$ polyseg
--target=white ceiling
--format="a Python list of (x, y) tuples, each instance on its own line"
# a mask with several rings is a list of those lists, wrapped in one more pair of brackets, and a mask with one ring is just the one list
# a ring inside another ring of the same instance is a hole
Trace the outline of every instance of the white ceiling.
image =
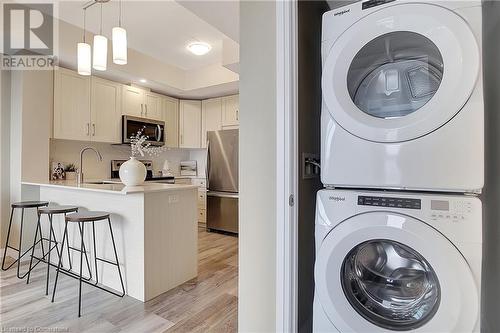
[(175, 0), (181, 5), (202, 19), (215, 27), (234, 41), (239, 43), (239, 0), (224, 0), (222, 1), (206, 0), (201, 1), (197, 0)]
[[(112, 64), (111, 39), (108, 45), (108, 69), (103, 72), (95, 71), (94, 75), (127, 84), (134, 83), (164, 94), (187, 99), (201, 99), (238, 93), (239, 74), (233, 68), (239, 61), (239, 44), (231, 38), (239, 38), (239, 4), (237, 0), (222, 1), (218, 0), (196, 1), (185, 6), (187, 0), (183, 0), (182, 5), (172, 0), (150, 0), (134, 1), (122, 0), (122, 26), (127, 29), (128, 39), (128, 64), (123, 66)], [(83, 15), (83, 5), (90, 1), (73, 0), (56, 1), (54, 16), (56, 17), (57, 42), (55, 46), (60, 66), (76, 70), (76, 43), (82, 39)], [(112, 27), (118, 25), (119, 0), (112, 0), (103, 5), (103, 22), (102, 33), (110, 39)], [(96, 4), (87, 10), (87, 41), (92, 43), (93, 34), (99, 33), (100, 13), (100, 5)], [(213, 48), (206, 56), (195, 56), (185, 49), (190, 41), (202, 41), (211, 44)], [(140, 83), (139, 79), (147, 79), (147, 83)], [(200, 7), (196, 10), (195, 2)], [(211, 11), (219, 13), (214, 16)]]
[[(184, 70), (191, 70), (214, 64), (220, 64), (222, 60), (222, 40), (227, 37), (221, 32), (175, 1), (162, 0), (164, 1), (122, 1), (122, 26), (127, 30), (129, 47), (134, 49), (168, 64), (172, 65)], [(60, 1), (58, 11), (59, 19), (83, 28), (83, 5), (89, 1)], [(106, 37), (111, 38), (111, 29), (118, 24), (119, 1), (114, 0), (102, 5), (103, 13), (103, 23), (102, 32)], [(99, 33), (100, 13), (101, 6), (97, 4), (87, 9), (86, 28), (93, 33)], [(204, 56), (197, 56), (190, 53), (186, 48), (187, 44), (194, 41), (202, 41), (212, 45), (212, 50)], [(206, 3), (203, 8), (210, 7), (211, 1)]]

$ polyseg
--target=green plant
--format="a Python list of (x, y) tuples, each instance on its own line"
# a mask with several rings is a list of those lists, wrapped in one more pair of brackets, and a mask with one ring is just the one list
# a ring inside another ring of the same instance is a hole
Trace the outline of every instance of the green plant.
[(77, 168), (76, 168), (75, 164), (71, 163), (69, 164), (67, 164), (64, 169), (65, 172), (76, 172)]

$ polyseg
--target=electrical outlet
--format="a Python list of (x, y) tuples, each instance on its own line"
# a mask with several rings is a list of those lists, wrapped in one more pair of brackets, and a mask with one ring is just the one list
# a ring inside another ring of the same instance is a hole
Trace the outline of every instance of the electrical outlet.
[(179, 196), (177, 195), (169, 195), (168, 200), (169, 203), (178, 203), (179, 201)]
[(310, 153), (303, 153), (302, 156), (302, 178), (304, 179), (308, 179), (315, 178), (320, 176), (320, 159), (319, 155)]

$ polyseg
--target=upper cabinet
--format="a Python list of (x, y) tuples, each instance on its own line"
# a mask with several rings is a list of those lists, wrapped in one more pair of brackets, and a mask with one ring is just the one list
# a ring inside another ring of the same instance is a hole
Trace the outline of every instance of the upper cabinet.
[(136, 116), (139, 117), (143, 117), (144, 111), (144, 90), (133, 86), (122, 85), (122, 113), (128, 115)]
[(162, 95), (157, 94), (134, 86), (123, 85), (122, 96), (122, 113), (125, 114), (144, 118), (157, 119), (162, 119)]
[(222, 126), (227, 127), (234, 128), (239, 126), (239, 95), (233, 95), (231, 96), (227, 96), (222, 98), (222, 105), (223, 109), (222, 118)]
[(201, 101), (189, 100), (180, 100), (179, 105), (179, 147), (184, 148), (201, 148), (201, 122), (202, 116)]
[(239, 128), (239, 95), (220, 97), (203, 100), (181, 100), (155, 93), (139, 87), (126, 85), (92, 76), (82, 76), (73, 71), (58, 67), (54, 72), (54, 105), (53, 138), (60, 139), (114, 143), (121, 143), (121, 118), (122, 114), (165, 121), (166, 141), (166, 146), (174, 148), (207, 148), (207, 132), (212, 131)]
[(201, 147), (206, 149), (207, 145), (207, 132), (210, 131), (222, 130), (222, 98), (211, 98), (213, 99), (202, 100), (202, 119), (201, 142)]
[(54, 72), (54, 118), (53, 137), (57, 139), (86, 140), (90, 140), (90, 91), (91, 81), (89, 76), (80, 76), (75, 72), (61, 68), (57, 68)]
[(55, 69), (54, 89), (54, 129), (53, 138), (62, 139), (116, 143), (121, 142), (121, 84), (95, 77), (81, 76), (74, 72), (63, 68)]
[(179, 100), (169, 97), (163, 97), (162, 99), (163, 117), (164, 122), (165, 120), (166, 142), (166, 146), (169, 147), (175, 148), (179, 147)]
[(163, 96), (152, 92), (146, 91), (145, 94), (144, 98), (145, 116), (147, 118), (153, 119), (162, 120), (163, 116), (162, 104), (162, 100)]
[(91, 136), (93, 141), (115, 143), (121, 143), (121, 99), (122, 89), (121, 84), (95, 77), (91, 77)]

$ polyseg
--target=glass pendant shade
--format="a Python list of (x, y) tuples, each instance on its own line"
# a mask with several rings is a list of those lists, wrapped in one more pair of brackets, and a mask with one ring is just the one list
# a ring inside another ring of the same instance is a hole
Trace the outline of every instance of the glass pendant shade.
[(119, 65), (123, 65), (127, 64), (127, 39), (126, 30), (120, 27), (114, 27), (112, 30), (112, 35), (113, 57), (113, 62)]
[(107, 67), (107, 37), (100, 35), (95, 35), (93, 43), (93, 69), (100, 71), (105, 71)]
[(91, 73), (91, 47), (89, 44), (81, 42), (77, 44), (77, 64), (78, 74), (87, 76), (92, 74)]

